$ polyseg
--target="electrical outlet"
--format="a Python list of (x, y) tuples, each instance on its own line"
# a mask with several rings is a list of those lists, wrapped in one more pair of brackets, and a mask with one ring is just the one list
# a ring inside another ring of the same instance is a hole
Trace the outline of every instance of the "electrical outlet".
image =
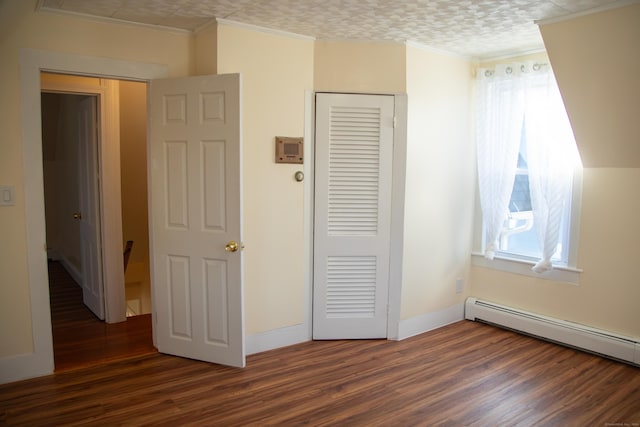
[(0, 206), (15, 206), (15, 186), (0, 186)]
[(457, 278), (456, 281), (456, 293), (459, 294), (463, 292), (463, 290), (464, 282), (462, 278)]

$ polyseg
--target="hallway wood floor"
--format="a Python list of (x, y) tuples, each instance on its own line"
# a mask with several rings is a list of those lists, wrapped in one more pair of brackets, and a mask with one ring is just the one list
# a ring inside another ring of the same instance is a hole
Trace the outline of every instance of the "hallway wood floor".
[(159, 353), (0, 386), (0, 425), (115, 425), (300, 426), (546, 426), (637, 426), (640, 421), (640, 372), (638, 368), (479, 323), (462, 321), (400, 342), (383, 340), (314, 341), (249, 356), (244, 370), (163, 355)]
[(155, 352), (152, 341), (151, 314), (131, 317), (124, 322), (108, 324), (99, 320), (83, 303), (81, 289), (59, 262), (49, 262), (49, 280), (55, 372), (89, 366), (106, 362)]

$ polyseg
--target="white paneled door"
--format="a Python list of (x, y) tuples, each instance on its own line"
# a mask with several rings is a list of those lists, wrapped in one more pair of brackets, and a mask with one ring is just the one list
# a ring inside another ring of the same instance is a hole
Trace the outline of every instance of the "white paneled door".
[(102, 282), (102, 265), (99, 193), (98, 166), (97, 107), (97, 96), (87, 96), (78, 103), (78, 154), (79, 176), (79, 211), (73, 213), (74, 219), (78, 220), (80, 225), (81, 275), (84, 304), (101, 320), (105, 320), (105, 311), (104, 288)]
[(383, 338), (387, 337), (387, 314), (389, 275), (389, 258), (394, 116), (394, 96), (339, 94), (316, 94), (316, 128), (314, 251), (313, 339), (350, 339)]
[(236, 74), (157, 80), (152, 81), (149, 90), (150, 110), (149, 114), (151, 189), (151, 208), (154, 329), (157, 347), (160, 352), (216, 363), (241, 367), (245, 366), (242, 267), (241, 199), (240, 76)]

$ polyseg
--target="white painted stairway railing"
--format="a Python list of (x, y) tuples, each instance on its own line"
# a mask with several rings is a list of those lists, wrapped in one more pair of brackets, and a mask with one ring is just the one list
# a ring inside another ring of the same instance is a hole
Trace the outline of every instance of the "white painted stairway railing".
[(474, 321), (481, 321), (514, 330), (558, 343), (640, 366), (640, 340), (616, 334), (575, 323), (537, 314), (470, 297), (465, 302), (465, 318)]

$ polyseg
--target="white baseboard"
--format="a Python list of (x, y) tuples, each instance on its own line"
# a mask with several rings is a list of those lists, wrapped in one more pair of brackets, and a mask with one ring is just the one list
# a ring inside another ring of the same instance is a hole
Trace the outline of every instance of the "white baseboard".
[(399, 327), (398, 340), (402, 340), (410, 337), (436, 329), (464, 319), (464, 304), (459, 304), (437, 311), (425, 314), (400, 321)]
[[(301, 343), (312, 340), (312, 335), (310, 329), (303, 324), (293, 326), (264, 332), (246, 336), (246, 354), (250, 355), (278, 348)], [(439, 311), (425, 314), (401, 321), (399, 325), (399, 334), (397, 340), (401, 340), (416, 335), (433, 330), (464, 319), (464, 304), (459, 304)]]
[(65, 269), (72, 277), (76, 283), (81, 284), (81, 274), (79, 270), (74, 266), (64, 254), (60, 253), (57, 249), (53, 248), (47, 248), (47, 258), (53, 261), (60, 262)]
[(56, 260), (60, 262), (76, 283), (80, 286), (82, 281), (82, 277), (80, 272), (68, 259), (68, 258), (62, 255)]
[(640, 338), (627, 336), (577, 323), (519, 309), (480, 299), (468, 297), (465, 306), (465, 315), (466, 319), (477, 321), (483, 321), (494, 325), (503, 327), (574, 348), (580, 349), (640, 366)]
[(36, 353), (26, 354), (0, 358), (0, 384), (8, 383), (52, 374), (54, 370), (53, 357), (46, 357), (46, 355), (40, 355)]
[(303, 324), (277, 329), (246, 336), (245, 340), (246, 348), (246, 354), (249, 355), (258, 353), (278, 348), (297, 344), (312, 340), (310, 328)]

